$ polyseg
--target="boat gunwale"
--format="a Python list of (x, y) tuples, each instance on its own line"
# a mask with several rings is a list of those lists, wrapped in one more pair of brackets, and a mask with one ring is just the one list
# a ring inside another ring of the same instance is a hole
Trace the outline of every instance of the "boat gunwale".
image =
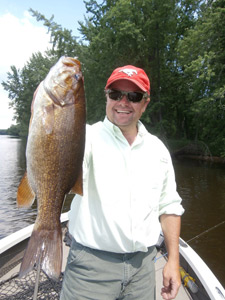
[[(180, 254), (195, 273), (197, 277), (208, 294), (211, 300), (212, 299), (225, 299), (225, 291), (222, 285), (214, 274), (211, 270), (203, 260), (192, 247), (188, 244), (181, 238), (180, 237), (179, 250)], [(217, 298), (220, 296), (222, 298)]]
[[(16, 245), (30, 237), (34, 226), (34, 224), (31, 224), (24, 228), (19, 230), (0, 240), (1, 242), (0, 250), (0, 254), (4, 253), (6, 251)], [(68, 221), (68, 212), (61, 214), (61, 223)]]

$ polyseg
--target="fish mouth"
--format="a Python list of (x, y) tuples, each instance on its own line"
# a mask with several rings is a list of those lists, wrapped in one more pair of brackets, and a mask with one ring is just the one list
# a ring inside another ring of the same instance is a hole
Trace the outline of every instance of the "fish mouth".
[(77, 65), (80, 69), (81, 65), (81, 64), (79, 60), (75, 57), (76, 58), (68, 57), (62, 57), (62, 63), (67, 66), (70, 67), (74, 67), (72, 66)]

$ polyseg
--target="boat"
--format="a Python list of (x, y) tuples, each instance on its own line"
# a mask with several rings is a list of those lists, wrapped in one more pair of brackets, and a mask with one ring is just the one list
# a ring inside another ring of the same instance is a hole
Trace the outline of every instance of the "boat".
[[(48, 277), (38, 266), (24, 277), (20, 278), (18, 276), (20, 266), (28, 241), (33, 229), (33, 224), (26, 227), (0, 240), (0, 300), (39, 299), (59, 299), (66, 262), (69, 251), (70, 239), (67, 226), (68, 220), (68, 214), (64, 212), (61, 216), (61, 220), (63, 236), (63, 258), (62, 271), (59, 280), (55, 281)], [(223, 287), (216, 277), (206, 264), (194, 250), (180, 237), (179, 245), (180, 261), (180, 272), (182, 281), (182, 285), (175, 300), (184, 300), (188, 299), (201, 300), (205, 300), (209, 299), (216, 300), (220, 300), (225, 299), (225, 291)], [(161, 295), (162, 279), (162, 271), (167, 259), (167, 253), (162, 234), (157, 244), (157, 255), (155, 259), (156, 281), (156, 300), (162, 299)]]

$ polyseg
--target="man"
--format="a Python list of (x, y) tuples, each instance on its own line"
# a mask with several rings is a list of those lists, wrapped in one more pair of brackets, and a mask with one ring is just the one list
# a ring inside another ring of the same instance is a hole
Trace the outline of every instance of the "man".
[(83, 299), (102, 300), (155, 300), (155, 282), (154, 259), (156, 252), (155, 247), (162, 227), (168, 252), (168, 261), (163, 272), (163, 282), (162, 295), (163, 299), (174, 299), (178, 291), (180, 285), (178, 240), (180, 232), (180, 216), (183, 212), (180, 198), (176, 191), (176, 185), (170, 156), (166, 148), (159, 139), (147, 132), (143, 124), (139, 120), (150, 101), (150, 82), (144, 70), (131, 66), (124, 66), (113, 71), (106, 84), (105, 91), (107, 100), (105, 121), (87, 127), (86, 146), (83, 167), (83, 175), (84, 195), (74, 197), (69, 215), (69, 230), (73, 238), (64, 278), (61, 300)]

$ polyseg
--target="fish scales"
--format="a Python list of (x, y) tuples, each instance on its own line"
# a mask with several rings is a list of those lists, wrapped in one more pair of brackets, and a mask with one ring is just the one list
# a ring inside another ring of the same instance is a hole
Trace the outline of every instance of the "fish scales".
[(27, 170), (18, 188), (17, 199), (18, 206), (30, 206), (33, 202), (36, 195), (38, 206), (38, 212), (33, 231), (21, 265), (20, 274), (20, 278), (32, 269), (34, 265), (40, 262), (43, 269), (51, 278), (56, 279), (59, 277), (61, 271), (62, 257), (62, 242), (60, 221), (60, 217), (65, 196), (71, 189), (76, 193), (82, 194), (82, 167), (85, 139), (85, 128), (86, 114), (84, 88), (83, 79), (79, 61), (72, 58), (62, 57), (58, 62), (50, 71), (46, 78), (39, 86), (34, 95), (26, 153), (27, 165)]

